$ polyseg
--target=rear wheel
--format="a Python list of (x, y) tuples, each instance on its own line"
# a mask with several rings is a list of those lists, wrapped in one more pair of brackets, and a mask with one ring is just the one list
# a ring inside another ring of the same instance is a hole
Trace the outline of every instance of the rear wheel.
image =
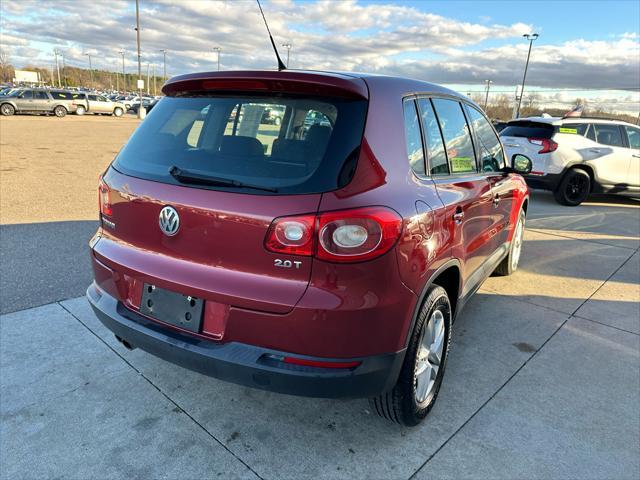
[(282, 120), (281, 119), (280, 117), (276, 117), (274, 121), (275, 125), (278, 126), (280, 125)]
[(118, 107), (116, 107), (113, 112), (113, 115), (117, 117), (121, 117), (122, 116), (124, 112), (123, 112), (122, 108)]
[(566, 173), (556, 191), (554, 191), (554, 196), (558, 203), (569, 206), (577, 206), (586, 200), (590, 192), (591, 186), (591, 180), (589, 174), (585, 171), (578, 168), (574, 168)]
[(509, 253), (495, 269), (494, 274), (505, 276), (510, 275), (516, 271), (518, 267), (521, 254), (524, 234), (525, 219), (526, 219), (524, 211), (522, 209), (519, 214), (511, 243), (509, 249)]
[(441, 385), (449, 349), (452, 319), (451, 305), (446, 291), (438, 285), (432, 285), (427, 294), (417, 320), (406, 354), (398, 381), (392, 390), (369, 400), (372, 407), (380, 416), (407, 426), (417, 426), (427, 415), (435, 403)]
[(86, 112), (86, 110), (84, 106), (78, 106), (75, 113), (78, 115), (84, 115)]
[(65, 107), (58, 105), (60, 106), (56, 106), (53, 111), (56, 116), (60, 118), (64, 117), (67, 113), (67, 111)]
[(10, 116), (15, 114), (15, 109), (11, 104), (5, 103), (0, 106), (0, 113), (4, 116)]

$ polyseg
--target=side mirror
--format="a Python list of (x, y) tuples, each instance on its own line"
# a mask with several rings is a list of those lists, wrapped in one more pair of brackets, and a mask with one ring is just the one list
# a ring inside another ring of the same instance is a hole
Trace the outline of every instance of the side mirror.
[(516, 173), (525, 175), (530, 173), (532, 169), (532, 162), (527, 156), (520, 154), (514, 154), (511, 159), (512, 167), (513, 171)]

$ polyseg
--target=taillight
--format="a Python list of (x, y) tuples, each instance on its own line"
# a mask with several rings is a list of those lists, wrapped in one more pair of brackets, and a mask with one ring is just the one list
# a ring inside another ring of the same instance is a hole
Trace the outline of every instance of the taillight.
[(272, 223), (267, 233), (265, 244), (267, 249), (274, 252), (295, 255), (309, 256), (313, 255), (315, 239), (314, 237), (315, 225), (315, 215), (303, 215), (305, 216), (282, 217), (275, 219)]
[(538, 152), (539, 154), (546, 153), (550, 153), (554, 151), (558, 148), (558, 144), (554, 141), (550, 139), (542, 138), (528, 138), (528, 141), (532, 144), (537, 145), (542, 147)]
[(337, 262), (353, 262), (367, 260), (377, 257), (387, 252), (395, 243), (400, 236), (402, 225), (402, 219), (395, 211), (382, 207), (367, 207), (358, 209), (321, 213), (319, 217), (318, 227), (319, 237), (317, 255), (319, 259)]
[(99, 184), (99, 203), (100, 213), (104, 215), (111, 216), (112, 214), (112, 209), (110, 197), (110, 191), (108, 186), (101, 177)]
[(346, 263), (369, 260), (378, 257), (391, 249), (399, 237), (402, 229), (402, 218), (393, 210), (383, 207), (365, 207), (361, 208), (320, 213), (316, 216), (309, 215), (277, 218), (273, 222), (268, 231), (265, 243), (267, 249), (274, 252), (310, 256), (314, 255), (319, 259), (334, 262)]

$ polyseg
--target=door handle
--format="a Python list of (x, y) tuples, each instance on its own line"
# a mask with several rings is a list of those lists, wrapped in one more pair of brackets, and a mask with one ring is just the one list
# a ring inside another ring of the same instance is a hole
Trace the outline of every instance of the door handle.
[(461, 224), (464, 218), (464, 212), (460, 211), (455, 211), (457, 212), (453, 215), (453, 219), (456, 224)]
[(596, 148), (592, 148), (588, 150), (591, 152), (596, 153), (601, 153), (601, 150)]
[(493, 198), (493, 203), (494, 207), (498, 207), (500, 201), (500, 197), (499, 194), (496, 194)]
[(507, 147), (520, 147), (520, 145), (518, 144), (509, 143), (505, 143), (504, 146)]

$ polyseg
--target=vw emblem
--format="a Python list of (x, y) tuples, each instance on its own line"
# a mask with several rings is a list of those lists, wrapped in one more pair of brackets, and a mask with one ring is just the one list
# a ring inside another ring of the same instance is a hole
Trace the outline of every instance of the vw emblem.
[(159, 226), (163, 233), (168, 236), (173, 236), (178, 232), (180, 225), (180, 221), (178, 213), (173, 207), (169, 206), (165, 206), (160, 212), (159, 217)]

